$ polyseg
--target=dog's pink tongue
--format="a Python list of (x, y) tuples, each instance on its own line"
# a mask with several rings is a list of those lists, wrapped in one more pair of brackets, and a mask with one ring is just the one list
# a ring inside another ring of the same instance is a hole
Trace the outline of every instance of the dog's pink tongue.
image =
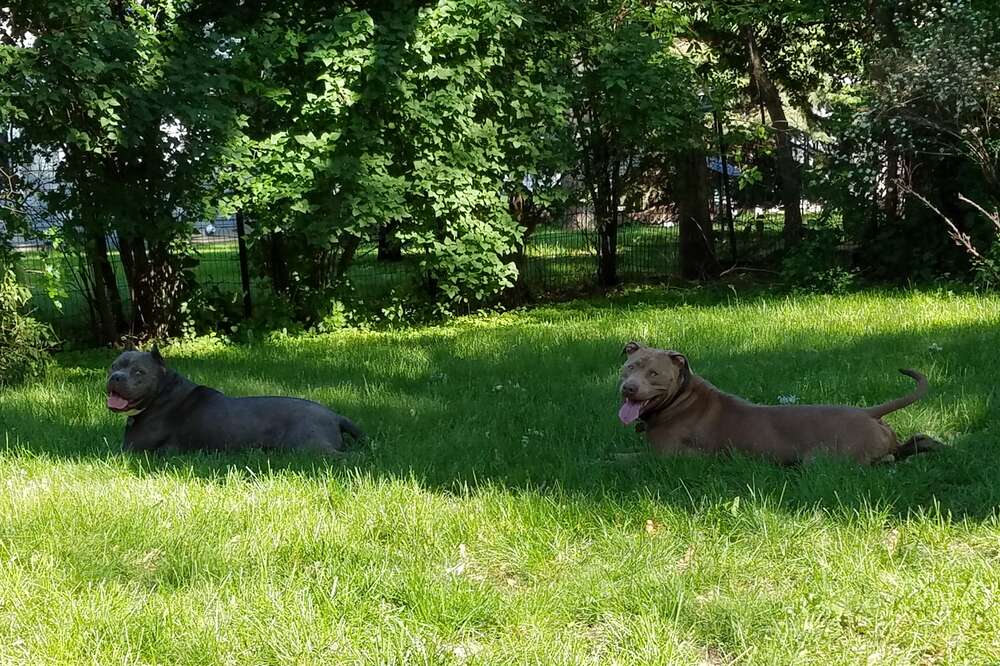
[(619, 411), (619, 417), (622, 423), (627, 425), (633, 422), (639, 418), (642, 406), (642, 402), (628, 399), (626, 399)]
[(115, 393), (109, 393), (107, 396), (107, 407), (112, 410), (122, 410), (128, 407), (128, 401), (123, 397)]

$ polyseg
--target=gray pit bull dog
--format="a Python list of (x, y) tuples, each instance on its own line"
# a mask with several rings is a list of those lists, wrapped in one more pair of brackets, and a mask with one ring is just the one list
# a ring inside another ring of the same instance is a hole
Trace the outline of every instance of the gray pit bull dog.
[(364, 435), (351, 421), (312, 401), (285, 397), (257, 397), (231, 398), (212, 388), (195, 384), (167, 366), (155, 345), (151, 352), (125, 351), (112, 363), (107, 382), (107, 406), (111, 411), (128, 415), (122, 451), (169, 454), (193, 451), (232, 451), (249, 448), (283, 449), (337, 456), (345, 448), (342, 434), (346, 432), (358, 441)]
[(715, 453), (735, 450), (763, 457), (781, 464), (793, 464), (806, 461), (820, 454), (845, 457), (863, 465), (939, 448), (939, 442), (922, 435), (916, 435), (900, 446), (894, 431), (880, 418), (925, 397), (928, 389), (926, 378), (914, 370), (901, 370), (904, 374), (916, 380), (917, 388), (911, 394), (867, 409), (833, 405), (791, 405), (769, 406), (756, 405), (721, 391), (692, 373), (686, 356), (674, 351), (649, 348), (632, 341), (622, 350), (628, 357), (621, 371), (619, 388), (623, 401), (618, 417), (625, 425), (641, 420), (648, 440), (655, 451), (662, 454), (693, 453)]

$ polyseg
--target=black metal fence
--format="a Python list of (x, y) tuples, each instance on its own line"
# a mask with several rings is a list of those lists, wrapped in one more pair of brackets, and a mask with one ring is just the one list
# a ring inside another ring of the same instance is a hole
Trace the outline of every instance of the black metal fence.
[[(522, 267), (524, 285), (533, 293), (564, 292), (589, 288), (597, 282), (597, 236), (595, 220), (591, 211), (582, 208), (570, 210), (559, 225), (543, 226), (536, 229), (526, 242)], [(678, 229), (675, 218), (668, 214), (657, 214), (641, 217), (622, 214), (617, 234), (618, 274), (623, 283), (642, 282), (664, 278), (676, 272), (678, 264)]]
[[(90, 292), (89, 273), (82, 255), (56, 247), (47, 237), (42, 228), (32, 237), (14, 236), (10, 243), (18, 256), (15, 267), (20, 280), (31, 290), (32, 299), (29, 305), (35, 316), (54, 325), (60, 331), (71, 331), (90, 328), (94, 316), (87, 296)], [(199, 284), (238, 294), (242, 292), (241, 266), (235, 217), (226, 217), (196, 225), (192, 238), (193, 253), (197, 261), (195, 276)], [(110, 236), (108, 240), (110, 262), (114, 270), (122, 303), (127, 310), (130, 306), (131, 299), (115, 236)]]
[[(595, 221), (591, 212), (582, 208), (570, 210), (558, 223), (538, 227), (526, 242), (521, 266), (522, 284), (529, 293), (537, 295), (578, 292), (595, 286), (597, 269)], [(87, 274), (80, 257), (61, 251), (43, 239), (15, 237), (13, 245), (19, 254), (18, 269), (22, 281), (31, 289), (34, 314), (65, 331), (90, 329), (92, 317), (87, 297)], [(678, 228), (675, 214), (669, 210), (653, 210), (634, 214), (622, 213), (618, 234), (618, 275), (625, 284), (661, 280), (678, 272)], [(198, 284), (238, 296), (244, 291), (240, 268), (253, 268), (241, 265), (236, 217), (227, 217), (196, 225), (192, 237), (192, 248), (197, 261), (195, 276)], [(377, 306), (394, 292), (419, 279), (419, 257), (404, 255), (401, 261), (378, 261), (376, 244), (370, 242), (360, 247), (346, 276), (358, 301)], [(764, 260), (780, 247), (782, 213), (756, 210), (738, 212), (734, 220), (736, 254), (743, 263)], [(128, 306), (129, 295), (114, 237), (109, 238), (109, 256), (116, 273), (123, 305)], [(717, 254), (724, 263), (733, 253), (729, 234), (717, 223), (716, 238)]]

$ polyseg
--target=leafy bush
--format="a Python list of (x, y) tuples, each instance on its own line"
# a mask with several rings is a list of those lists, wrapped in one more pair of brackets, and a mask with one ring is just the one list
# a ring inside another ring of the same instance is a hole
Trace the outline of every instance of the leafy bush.
[(832, 228), (815, 230), (785, 256), (782, 265), (782, 279), (797, 292), (838, 294), (848, 291), (855, 285), (857, 273), (847, 266), (841, 249), (843, 242), (842, 232)]
[(188, 338), (207, 333), (219, 333), (227, 336), (235, 332), (244, 318), (241, 292), (223, 291), (216, 285), (198, 286), (193, 289), (190, 297), (179, 304), (180, 334)]
[[(410, 274), (405, 310), (431, 308), (438, 314), (458, 312), (495, 299), (517, 279), (514, 258), (525, 231), (511, 215), (509, 197), (526, 179), (545, 183), (566, 170), (555, 147), (567, 131), (565, 95), (551, 61), (560, 56), (544, 29), (519, 14), (521, 5), (495, 0), (464, 0), (429, 4), (403, 3), (393, 12), (345, 8), (335, 3), (316, 11), (293, 37), (277, 13), (225, 24), (227, 38), (239, 43), (239, 56), (227, 62), (259, 95), (244, 96), (247, 124), (225, 151), (230, 168), (224, 171), (227, 207), (244, 211), (252, 224), (250, 260), (257, 273), (269, 276), (278, 294), (292, 304), (294, 319), (310, 326), (323, 320), (331, 302), (348, 295), (347, 273), (358, 251), (382, 238), (388, 228), (419, 269)], [(390, 302), (386, 319), (410, 318)]]
[(1000, 213), (979, 209), (990, 221), (995, 229), (995, 233), (984, 250), (980, 251), (969, 235), (961, 232), (951, 222), (946, 220), (951, 228), (950, 234), (957, 245), (962, 246), (972, 261), (974, 272), (974, 282), (977, 287), (988, 289), (1000, 289)]
[(987, 288), (995, 289), (1000, 288), (1000, 233), (994, 242), (989, 252), (984, 256), (983, 260), (977, 267), (977, 281), (982, 285)]
[(30, 297), (30, 292), (18, 282), (13, 269), (0, 262), (0, 387), (16, 385), (43, 374), (50, 358), (47, 350), (53, 345), (55, 339), (50, 327), (25, 314), (23, 309)]

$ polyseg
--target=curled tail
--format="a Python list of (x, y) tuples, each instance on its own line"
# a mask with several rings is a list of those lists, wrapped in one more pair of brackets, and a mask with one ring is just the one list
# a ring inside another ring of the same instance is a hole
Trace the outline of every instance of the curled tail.
[(343, 416), (339, 416), (340, 426), (341, 432), (349, 434), (355, 441), (361, 441), (365, 436), (362, 430), (355, 425), (351, 420)]
[(916, 371), (909, 369), (901, 369), (900, 372), (916, 380), (917, 386), (915, 390), (907, 395), (885, 403), (871, 407), (865, 410), (868, 414), (874, 418), (880, 418), (885, 415), (892, 412), (903, 408), (921, 399), (927, 394), (929, 386), (926, 377), (922, 374)]

